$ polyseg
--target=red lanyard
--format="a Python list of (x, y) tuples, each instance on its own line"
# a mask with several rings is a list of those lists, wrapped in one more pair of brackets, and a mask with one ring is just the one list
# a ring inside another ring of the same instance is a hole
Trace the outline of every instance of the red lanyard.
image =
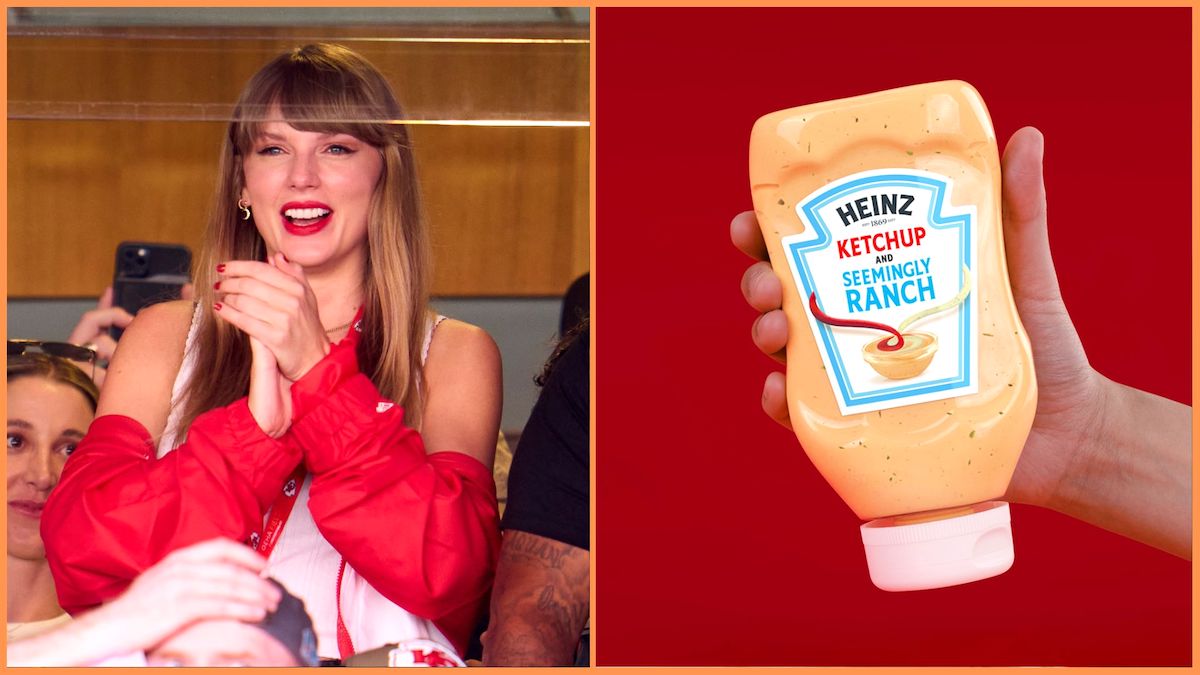
[(273, 550), (297, 500), (298, 493), (306, 474), (306, 467), (302, 463), (296, 467), (285, 483), (280, 494), (272, 505), (269, 519), (260, 538), (256, 532), (251, 535), (251, 544), (264, 558), (268, 558)]
[[(300, 488), (306, 475), (306, 467), (301, 463), (288, 478), (270, 510), (270, 515), (261, 537), (256, 533), (251, 533), (251, 546), (265, 558), (269, 558), (295, 505)], [(343, 574), (346, 567), (344, 558), (340, 558), (336, 583), (335, 602), (337, 609), (337, 640), (341, 660), (347, 659), (355, 654), (353, 644), (343, 619), (340, 600)]]

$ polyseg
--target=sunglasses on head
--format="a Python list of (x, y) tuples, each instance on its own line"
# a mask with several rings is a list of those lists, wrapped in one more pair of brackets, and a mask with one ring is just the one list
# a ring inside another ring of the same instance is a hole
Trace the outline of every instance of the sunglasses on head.
[(40, 353), (80, 363), (87, 363), (90, 367), (89, 376), (93, 376), (97, 359), (97, 352), (91, 348), (63, 342), (22, 339), (8, 339), (7, 344), (7, 353), (9, 357), (15, 357), (30, 354)]

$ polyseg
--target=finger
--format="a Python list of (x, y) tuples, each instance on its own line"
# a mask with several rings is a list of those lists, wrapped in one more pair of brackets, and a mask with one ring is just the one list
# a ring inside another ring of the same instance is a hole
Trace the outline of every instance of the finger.
[(1003, 227), (1010, 279), (1019, 311), (1025, 303), (1061, 302), (1061, 297), (1050, 251), (1047, 224), (1046, 198), (1043, 179), (1043, 161), (1044, 139), (1040, 132), (1033, 127), (1025, 127), (1013, 134), (1006, 148), (1003, 159)]
[(783, 350), (787, 345), (788, 331), (787, 317), (782, 310), (774, 310), (758, 317), (752, 327), (752, 339), (756, 346), (764, 353), (782, 362), (787, 358)]
[(132, 322), (134, 317), (121, 307), (108, 307), (89, 310), (83, 314), (69, 336), (67, 341), (73, 344), (83, 344), (94, 341), (97, 336), (105, 332), (108, 327), (114, 325), (124, 328)]
[(263, 313), (269, 312), (271, 316), (275, 316), (274, 310), (248, 296), (231, 294), (214, 303), (213, 310), (216, 315), (250, 336), (268, 342), (273, 342), (276, 337), (275, 327), (270, 323), (262, 318)]
[(754, 211), (747, 211), (737, 214), (730, 223), (730, 233), (733, 244), (745, 254), (757, 260), (768, 260), (767, 248), (757, 221)]
[(217, 281), (213, 288), (220, 300), (232, 294), (237, 294), (253, 297), (273, 307), (293, 314), (299, 311), (303, 300), (305, 289), (296, 280), (292, 279), (286, 283), (286, 287), (276, 284), (267, 283), (256, 277), (235, 277)]
[(257, 393), (256, 378), (267, 378), (265, 382), (273, 382), (278, 376), (278, 364), (273, 352), (260, 340), (254, 337), (250, 337), (250, 342), (252, 355), (251, 376), (251, 392), (252, 396)]
[(265, 618), (271, 609), (258, 604), (244, 602), (236, 598), (196, 598), (175, 610), (170, 631), (164, 631), (164, 638), (195, 622), (228, 619), (249, 623), (257, 623)]
[[(150, 632), (158, 632), (167, 635), (181, 627), (198, 620), (232, 617), (260, 618), (278, 607), (278, 590), (261, 578), (243, 571), (240, 578), (229, 575), (219, 578), (207, 576), (202, 566), (193, 565), (182, 569), (176, 577), (157, 579), (155, 584), (143, 586), (141, 593), (126, 603), (125, 613), (134, 614), (125, 620), (136, 620), (138, 615), (151, 618)], [(268, 593), (268, 587), (275, 595)]]
[(743, 276), (741, 288), (746, 301), (755, 309), (761, 312), (765, 312), (782, 308), (782, 285), (768, 262), (759, 262), (749, 266)]
[(280, 252), (271, 256), (270, 260), (274, 265), (278, 269), (289, 276), (301, 285), (301, 294), (306, 294), (311, 292), (311, 288), (308, 281), (303, 267), (299, 264), (288, 260), (284, 254)]
[(180, 583), (176, 591), (178, 600), (198, 598), (210, 598), (240, 600), (272, 609), (276, 608), (281, 598), (281, 594), (277, 587), (258, 574), (242, 567), (227, 563), (201, 562), (181, 563), (171, 579), (164, 582), (164, 584)]
[(1003, 159), (1004, 232), (1007, 262), (1013, 294), (1022, 323), (1028, 333), (1033, 353), (1034, 365), (1040, 381), (1048, 385), (1068, 383), (1073, 387), (1078, 386), (1080, 377), (1086, 379), (1090, 370), (1083, 346), (1063, 302), (1049, 244), (1046, 201), (1043, 177), (1043, 138), (1035, 128), (1027, 127), (1016, 132), (1010, 140)]
[(163, 560), (202, 561), (223, 561), (239, 564), (256, 572), (262, 571), (266, 565), (266, 560), (255, 551), (246, 545), (223, 537), (219, 537), (191, 545), (177, 550), (166, 556)]
[(274, 608), (251, 602), (246, 602), (237, 598), (198, 598), (189, 602), (186, 606), (181, 608), (186, 617), (183, 621), (183, 626), (198, 620), (218, 620), (226, 618), (244, 622), (255, 623), (265, 618), (269, 611), (274, 611)]
[(792, 428), (789, 415), (786, 394), (786, 379), (783, 372), (771, 372), (767, 377), (764, 383), (762, 399), (762, 407), (765, 413), (776, 422), (788, 429)]
[(94, 337), (91, 343), (97, 354), (97, 358), (102, 361), (111, 359), (115, 351), (117, 344), (107, 333), (102, 332), (98, 336)]
[(79, 321), (68, 336), (67, 341), (72, 344), (81, 345), (88, 343), (99, 331), (99, 325), (92, 313), (98, 310), (90, 310), (82, 315)]
[(97, 309), (103, 309), (112, 307), (114, 298), (114, 294), (113, 287), (110, 285), (105, 287), (105, 288), (101, 295), (97, 304)]
[(308, 284), (304, 269), (300, 264), (290, 261), (280, 252), (278, 256), (280, 264), (279, 268), (307, 286)]
[(254, 335), (269, 345), (285, 331), (289, 317), (294, 316), (295, 312), (291, 307), (283, 307), (254, 295), (237, 293), (224, 294), (219, 300), (222, 304), (229, 306), (263, 324), (265, 333)]
[(294, 286), (294, 279), (286, 273), (278, 269), (273, 265), (266, 262), (239, 260), (241, 261), (231, 261), (218, 265), (218, 278), (222, 280), (238, 277), (251, 277), (272, 285), (283, 288)]
[(255, 359), (262, 357), (269, 357), (273, 358), (272, 354), (262, 341), (254, 337), (250, 337), (250, 343), (252, 355)]
[(104, 328), (113, 325), (123, 328), (128, 327), (133, 321), (135, 317), (125, 309), (121, 307), (113, 307), (105, 310), (98, 310), (105, 312), (101, 318), (105, 321)]

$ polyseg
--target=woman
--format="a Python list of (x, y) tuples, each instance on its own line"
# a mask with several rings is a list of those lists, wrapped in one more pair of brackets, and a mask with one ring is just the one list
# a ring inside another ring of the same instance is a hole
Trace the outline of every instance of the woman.
[(43, 508), (49, 494), (58, 482), (65, 462), (86, 433), (95, 413), (98, 391), (91, 379), (70, 361), (43, 353), (20, 353), (9, 356), (7, 371), (8, 392), (7, 535), (8, 642), (34, 636), (69, 619), (58, 603), (39, 528)]
[(301, 597), (315, 619), (320, 657), (332, 660), (403, 639), (433, 638), (463, 651), (491, 581), (499, 540), (491, 465), (500, 421), (499, 353), (488, 335), (476, 327), (432, 316), (427, 306), (428, 254), (409, 139), (400, 106), (378, 70), (342, 46), (310, 45), (279, 56), (250, 79), (236, 106), (223, 148), (216, 200), (196, 274), (198, 302), (160, 304), (142, 312), (124, 334), (109, 369), (96, 423), (70, 465), (44, 519), (48, 555), (65, 609), (73, 612), (118, 594), (134, 576), (173, 549), (219, 535), (246, 542), (268, 557), (268, 573)]

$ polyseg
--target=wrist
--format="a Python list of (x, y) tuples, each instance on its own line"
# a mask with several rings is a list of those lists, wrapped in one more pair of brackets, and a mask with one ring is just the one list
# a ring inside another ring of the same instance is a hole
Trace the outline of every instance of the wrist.
[(120, 615), (119, 598), (73, 619), (71, 626), (69, 651), (74, 665), (89, 665), (115, 655), (133, 651), (137, 648), (129, 644), (127, 620)]
[(305, 377), (315, 367), (328, 356), (332, 348), (332, 343), (322, 335), (322, 343), (308, 352), (305, 357), (301, 361), (301, 365), (291, 374), (283, 373), (284, 377), (289, 383), (293, 383)]
[(1048, 494), (1042, 506), (1075, 517), (1090, 510), (1097, 496), (1096, 487), (1097, 475), (1103, 473), (1112, 460), (1112, 449), (1115, 430), (1124, 426), (1124, 416), (1128, 408), (1122, 404), (1123, 387), (1089, 367), (1088, 384), (1080, 391), (1081, 395), (1077, 404), (1083, 409), (1075, 424), (1075, 434), (1068, 441), (1069, 446), (1057, 449), (1066, 460), (1055, 483), (1055, 489)]
[(335, 345), (327, 344), (326, 353), (304, 373), (303, 377), (291, 382), (290, 392), (292, 407), (292, 423), (295, 424), (307, 416), (309, 412), (324, 403), (328, 397), (348, 380), (358, 373), (356, 345), (350, 341), (344, 341)]

